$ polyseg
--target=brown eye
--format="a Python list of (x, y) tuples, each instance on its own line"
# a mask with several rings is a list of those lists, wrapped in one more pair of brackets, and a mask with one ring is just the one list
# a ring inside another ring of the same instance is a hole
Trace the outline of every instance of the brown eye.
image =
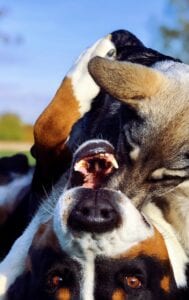
[(52, 292), (54, 292), (59, 288), (61, 287), (63, 280), (64, 279), (60, 276), (56, 275), (54, 276), (50, 278), (49, 278), (48, 282), (48, 286)]
[(140, 288), (142, 285), (141, 281), (136, 277), (134, 276), (129, 276), (125, 277), (125, 280), (124, 280), (127, 285), (128, 286), (134, 289)]

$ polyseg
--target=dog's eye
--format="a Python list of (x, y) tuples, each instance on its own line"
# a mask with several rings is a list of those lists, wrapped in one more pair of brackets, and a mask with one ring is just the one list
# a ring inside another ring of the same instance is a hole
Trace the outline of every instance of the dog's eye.
[(116, 49), (111, 49), (111, 51), (110, 49), (106, 55), (108, 58), (112, 58), (116, 57)]
[(63, 283), (63, 279), (62, 277), (58, 275), (55, 275), (53, 276), (48, 279), (48, 284), (47, 282), (48, 287), (51, 292), (56, 292), (58, 288), (59, 289), (62, 285)]
[(142, 287), (142, 282), (139, 280), (140, 279), (134, 276), (125, 276), (123, 280), (124, 284), (124, 285), (128, 286), (133, 289), (137, 289)]

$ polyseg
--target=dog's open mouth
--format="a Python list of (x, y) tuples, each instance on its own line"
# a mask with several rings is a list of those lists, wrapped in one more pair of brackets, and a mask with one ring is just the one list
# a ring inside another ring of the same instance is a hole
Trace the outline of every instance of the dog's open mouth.
[[(91, 140), (83, 144), (82, 144), (74, 156), (67, 188), (74, 191), (72, 197), (73, 203), (68, 214), (67, 225), (74, 231), (80, 231), (97, 233), (101, 233), (111, 231), (116, 228), (122, 223), (121, 216), (117, 203), (121, 196), (117, 191), (110, 190), (106, 188), (106, 182), (118, 168), (118, 164), (114, 152), (113, 146), (108, 142), (104, 140)], [(72, 189), (76, 187), (78, 189)]]
[(95, 189), (100, 188), (107, 178), (118, 168), (118, 164), (114, 154), (114, 149), (108, 142), (102, 141), (97, 142), (91, 142), (83, 147), (77, 152), (75, 157), (73, 163), (70, 175), (70, 183), (71, 187), (77, 186), (81, 186), (87, 188), (91, 188)]

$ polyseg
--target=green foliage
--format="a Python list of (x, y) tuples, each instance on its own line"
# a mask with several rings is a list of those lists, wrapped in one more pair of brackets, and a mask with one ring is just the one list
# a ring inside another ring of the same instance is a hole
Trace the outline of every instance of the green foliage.
[(33, 133), (32, 126), (30, 125), (24, 124), (19, 117), (15, 114), (9, 113), (7, 113), (0, 116), (0, 140), (5, 141), (32, 141), (33, 137)]
[(2, 115), (0, 118), (0, 139), (3, 140), (12, 140), (19, 141), (23, 139), (23, 125), (20, 119), (17, 115), (7, 113), (7, 114)]

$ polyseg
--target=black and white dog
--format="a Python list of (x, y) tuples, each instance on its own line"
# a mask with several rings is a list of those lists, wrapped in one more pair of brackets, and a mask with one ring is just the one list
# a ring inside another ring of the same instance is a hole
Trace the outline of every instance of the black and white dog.
[[(122, 192), (105, 188), (96, 189), (91, 186), (102, 176), (113, 173), (118, 167), (113, 148), (109, 143), (99, 140), (95, 140), (81, 145), (74, 156), (68, 182), (58, 198), (55, 192), (41, 208), (25, 233), (15, 244), (12, 251), (1, 265), (1, 284), (4, 275), (2, 269), (6, 269), (9, 263), (9, 271), (8, 278), (14, 277), (16, 272), (20, 273), (14, 280), (8, 291), (5, 299), (10, 300), (51, 300), (76, 300), (80, 299), (87, 300), (99, 299), (110, 300), (129, 300), (134, 299), (165, 300), (188, 299), (186, 271), (188, 259), (172, 227), (165, 220), (159, 208), (154, 204), (148, 204), (145, 208), (145, 213), (140, 213), (133, 204)], [(88, 179), (78, 186), (78, 174), (89, 170)], [(26, 257), (21, 262), (20, 257), (21, 253)], [(85, 168), (87, 163), (89, 169)]]
[[(39, 211), (23, 235), (17, 240), (12, 249), (0, 266), (0, 292), (4, 300), (8, 291), (8, 299), (31, 299), (30, 295), (34, 298), (51, 299), (174, 299), (174, 292), (188, 287), (186, 270), (188, 262), (187, 217), (187, 189), (188, 167), (187, 145), (188, 66), (145, 47), (134, 37), (123, 31), (118, 31), (99, 41), (85, 52), (65, 78), (53, 101), (37, 121), (35, 127), (35, 145), (33, 151), (37, 160), (37, 164), (33, 187), (40, 190), (39, 182), (44, 184), (48, 188), (53, 181), (59, 179), (54, 192), (50, 197), (50, 207), (46, 204)], [(58, 241), (56, 252), (66, 257), (68, 274), (68, 281), (73, 283), (73, 289), (63, 283), (63, 273), (56, 273), (44, 282), (53, 287), (54, 293), (45, 294), (42, 283), (46, 273), (35, 262), (47, 258), (44, 267), (48, 272), (55, 258), (52, 254), (46, 227), (55, 237), (53, 245)], [(22, 294), (16, 298), (20, 285), (29, 282)], [(145, 221), (134, 205), (145, 213), (149, 221)], [(152, 269), (157, 271), (155, 284), (148, 280), (152, 280)], [(75, 153), (71, 171), (66, 172), (71, 161), (72, 153)], [(80, 265), (69, 264), (68, 260), (74, 258)], [(143, 274), (144, 282), (136, 273), (145, 270)], [(117, 282), (122, 266), (124, 275)], [(39, 250), (34, 251), (40, 235)], [(87, 270), (94, 276), (88, 281)], [(114, 269), (114, 260), (121, 269)], [(126, 278), (126, 287), (122, 287), (123, 278)], [(81, 269), (79, 280), (73, 274), (78, 273)], [(177, 246), (177, 256), (171, 251)], [(148, 246), (151, 239), (156, 247)], [(137, 289), (130, 287), (127, 280), (132, 283)], [(125, 274), (122, 262), (127, 264)], [(187, 295), (183, 294), (180, 299), (187, 299)], [(65, 169), (65, 175), (61, 177), (61, 171)], [(106, 270), (99, 266), (99, 260)], [(160, 249), (165, 249), (162, 257)], [(135, 271), (128, 273), (133, 267)], [(157, 229), (153, 231), (153, 224)], [(44, 209), (49, 211), (43, 214)]]

